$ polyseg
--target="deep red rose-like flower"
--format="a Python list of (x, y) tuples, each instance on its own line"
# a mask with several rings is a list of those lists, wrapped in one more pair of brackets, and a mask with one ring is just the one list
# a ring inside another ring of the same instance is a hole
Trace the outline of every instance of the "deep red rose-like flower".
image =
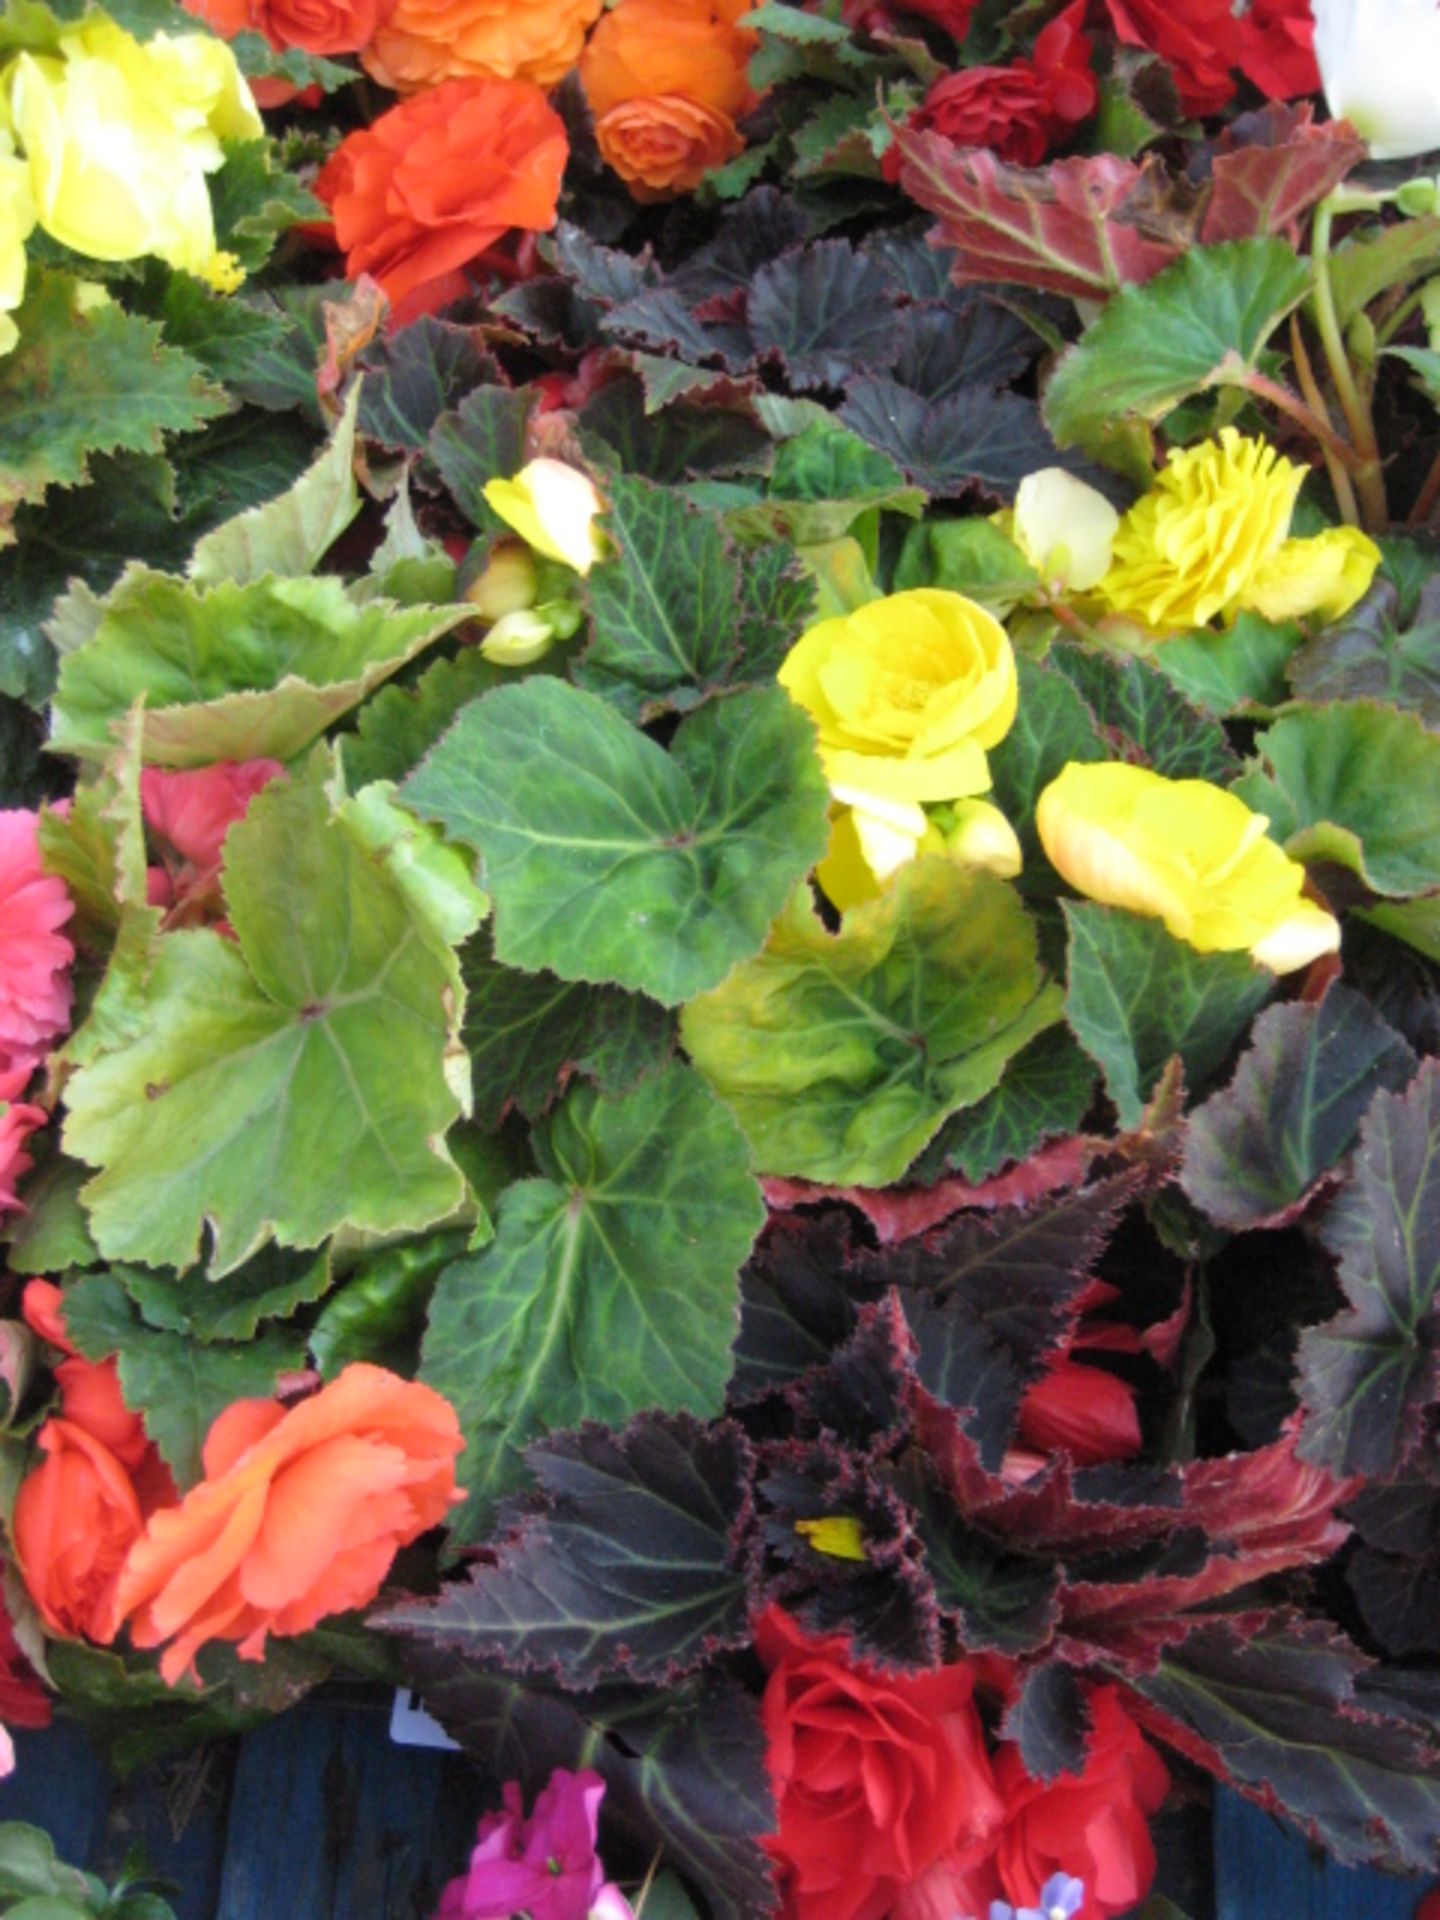
[(1124, 44), (1154, 52), (1170, 67), (1185, 112), (1200, 116), (1216, 113), (1232, 98), (1235, 91), (1233, 71), (1239, 52), (1238, 26), (1231, 12), (1231, 0), (1104, 0), (1117, 36)]
[(1066, 1358), (1029, 1388), (1022, 1401), (1018, 1421), (1019, 1443), (1044, 1456), (1064, 1449), (1078, 1466), (1090, 1466), (1126, 1459), (1140, 1450), (1141, 1436), (1133, 1385), (1104, 1370)]
[(393, 320), (402, 323), (464, 295), (467, 286), (460, 269), (513, 228), (541, 231), (552, 227), (569, 148), (564, 125), (538, 86), (519, 80), (473, 78), (454, 80), (419, 93), (384, 114), (367, 129), (348, 135), (320, 173), (315, 191), (333, 210), (336, 237), (351, 278), (367, 272), (379, 281), (391, 303)]
[(0, 1726), (44, 1727), (50, 1724), (51, 1710), (49, 1698), (34, 1672), (19, 1643), (10, 1615), (0, 1599)]
[(1255, 0), (1238, 22), (1238, 63), (1245, 76), (1270, 100), (1287, 100), (1319, 91), (1321, 80), (1313, 49), (1315, 25), (1309, 0)]
[(948, 76), (932, 86), (913, 125), (938, 132), (961, 147), (989, 147), (1002, 160), (1019, 166), (1035, 166), (1097, 108), (1098, 88), (1090, 66), (1091, 43), (1082, 30), (1088, 0), (1075, 0), (1038, 35), (1032, 59), (1018, 59), (1005, 68), (975, 67)]
[(895, 0), (895, 10), (903, 14), (917, 15), (939, 27), (953, 38), (957, 44), (962, 43), (968, 34), (972, 18), (979, 0)]
[(1104, 1920), (1129, 1911), (1143, 1899), (1155, 1874), (1155, 1856), (1148, 1822), (1169, 1791), (1169, 1771), (1123, 1705), (1117, 1687), (1097, 1686), (1085, 1690), (1093, 1730), (1081, 1774), (1061, 1774), (1047, 1786), (1029, 1776), (1017, 1747), (1002, 1745), (995, 1762), (996, 1779), (1007, 1810), (996, 1859), (1006, 1898), (1016, 1906), (1035, 1905), (1045, 1881), (1057, 1870), (1072, 1874), (1086, 1883), (1086, 1920)]
[(778, 1831), (766, 1844), (779, 1869), (785, 1920), (885, 1920), (903, 1892), (937, 1861), (973, 1850), (978, 1861), (989, 1851), (1004, 1811), (973, 1702), (974, 1675), (966, 1663), (919, 1675), (883, 1675), (853, 1658), (845, 1635), (811, 1639), (779, 1608), (771, 1606), (758, 1624), (756, 1648), (771, 1673), (762, 1705), (768, 1764), (778, 1812)]

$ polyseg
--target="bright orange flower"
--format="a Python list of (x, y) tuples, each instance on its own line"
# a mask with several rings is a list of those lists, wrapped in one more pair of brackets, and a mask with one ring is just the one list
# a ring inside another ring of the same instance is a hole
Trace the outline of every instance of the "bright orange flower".
[(600, 14), (602, 0), (398, 0), (362, 56), (368, 72), (383, 84), (404, 93), (454, 78), (482, 76), (527, 80), (543, 87), (554, 86), (577, 65), (586, 32)]
[(351, 278), (367, 272), (380, 282), (400, 323), (460, 296), (466, 288), (459, 270), (514, 227), (538, 232), (552, 227), (569, 148), (563, 122), (536, 86), (514, 79), (456, 79), (402, 103), (344, 140), (319, 175), (315, 190), (333, 209), (336, 236)]
[(200, 1647), (214, 1639), (238, 1642), (242, 1658), (261, 1659), (267, 1634), (302, 1634), (328, 1615), (362, 1607), (375, 1597), (397, 1551), (442, 1520), (456, 1498), (454, 1460), (463, 1445), (455, 1412), (438, 1393), (373, 1366), (354, 1363), (313, 1397), (286, 1410), (271, 1401), (238, 1401), (212, 1425), (203, 1454), (205, 1477), (175, 1508), (155, 1513), (130, 1554), (114, 1597), (110, 1633), (129, 1620), (132, 1641), (141, 1648), (166, 1645), (160, 1672), (173, 1685), (190, 1668)]
[(595, 122), (599, 151), (639, 199), (652, 199), (693, 188), (710, 168), (738, 154), (745, 145), (734, 124), (756, 101), (745, 71), (756, 37), (733, 26), (740, 10), (729, 0), (622, 0), (595, 28), (580, 64), (580, 79)]

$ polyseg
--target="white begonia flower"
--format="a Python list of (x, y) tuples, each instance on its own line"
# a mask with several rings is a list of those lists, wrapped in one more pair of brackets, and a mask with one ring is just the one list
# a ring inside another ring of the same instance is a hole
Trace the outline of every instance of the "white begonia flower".
[(1335, 117), (1349, 120), (1368, 143), (1372, 157), (1382, 160), (1408, 157), (1440, 148), (1440, 9), (1435, 0), (1311, 0), (1315, 23), (1314, 49), (1330, 111)]

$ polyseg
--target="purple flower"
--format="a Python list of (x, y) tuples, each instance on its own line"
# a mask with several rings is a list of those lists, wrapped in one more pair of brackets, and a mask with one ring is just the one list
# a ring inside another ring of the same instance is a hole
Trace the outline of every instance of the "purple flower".
[(508, 1782), (503, 1791), (504, 1811), (482, 1817), (467, 1872), (446, 1886), (435, 1920), (512, 1920), (521, 1913), (536, 1920), (634, 1920), (628, 1904), (613, 1885), (607, 1883), (595, 1850), (598, 1810), (606, 1788), (597, 1772), (556, 1769), (526, 1820), (518, 1782)]
[(1081, 1912), (1084, 1899), (1084, 1885), (1079, 1879), (1058, 1872), (1041, 1888), (1039, 1908), (1025, 1907), (1017, 1910), (1008, 1903), (998, 1900), (991, 1902), (989, 1920), (1071, 1920)]

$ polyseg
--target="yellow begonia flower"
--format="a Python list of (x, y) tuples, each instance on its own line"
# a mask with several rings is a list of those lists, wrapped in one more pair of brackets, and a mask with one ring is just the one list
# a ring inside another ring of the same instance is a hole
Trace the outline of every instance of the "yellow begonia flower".
[(1027, 475), (1020, 483), (1008, 531), (1047, 587), (1082, 592), (1095, 588), (1111, 567), (1113, 541), (1121, 519), (1113, 506), (1096, 490), (1061, 468), (1047, 468)]
[(11, 351), (17, 342), (18, 334), (10, 313), (22, 303), (26, 276), (25, 242), (35, 225), (35, 210), (26, 163), (15, 155), (13, 141), (0, 124), (0, 356)]
[(1383, 555), (1375, 542), (1357, 528), (1338, 527), (1309, 538), (1289, 539), (1254, 579), (1247, 603), (1269, 620), (1282, 622), (1313, 614), (1328, 623), (1348, 612), (1368, 591)]
[(567, 565), (584, 576), (604, 551), (594, 523), (603, 503), (588, 475), (561, 461), (545, 458), (533, 460), (512, 478), (491, 480), (482, 491), (489, 507), (541, 555)]
[(1100, 902), (1163, 921), (1169, 933), (1202, 952), (1246, 950), (1276, 972), (1289, 972), (1339, 948), (1340, 930), (1335, 917), (1301, 895), (1306, 871), (1266, 835), (1267, 817), (1254, 813), (1235, 795), (1202, 780), (1171, 780), (1147, 769), (1123, 763), (1070, 763), (1039, 797), (1035, 823), (1049, 861), (1076, 891)]
[(964, 596), (943, 590), (921, 589), (891, 595), (809, 629), (790, 651), (778, 674), (780, 683), (817, 723), (822, 759), (833, 789), (854, 788), (874, 798), (914, 805), (983, 793), (991, 784), (986, 752), (1007, 734), (1016, 712), (1016, 668), (1008, 636), (994, 617)]
[(1280, 457), (1273, 447), (1227, 427), (1214, 439), (1192, 449), (1174, 452), (1153, 486), (1121, 519), (1114, 541), (1114, 562), (1097, 589), (1102, 601), (1111, 612), (1137, 619), (1154, 633), (1201, 627), (1218, 618), (1228, 621), (1252, 602), (1254, 582), (1285, 542), (1305, 469)]
[(153, 253), (176, 267), (208, 277), (225, 268), (218, 264), (207, 176), (223, 164), (222, 138), (259, 138), (263, 125), (228, 45), (207, 35), (158, 36), (143, 46), (109, 21), (97, 20), (61, 37), (59, 57), (20, 54), (3, 76), (15, 132), (26, 157), (39, 224), (59, 242), (90, 258), (120, 262)]

